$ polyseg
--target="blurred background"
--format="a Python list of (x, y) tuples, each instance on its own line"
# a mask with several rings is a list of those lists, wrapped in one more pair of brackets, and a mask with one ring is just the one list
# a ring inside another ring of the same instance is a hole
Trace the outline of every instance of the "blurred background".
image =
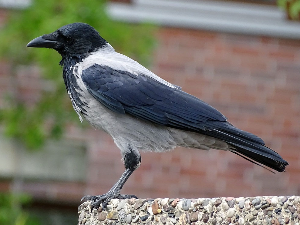
[(60, 57), (56, 52), (45, 49), (27, 49), (26, 44), (35, 37), (51, 32), (66, 24), (74, 22), (85, 22), (95, 27), (118, 51), (135, 59), (163, 78), (181, 87), (185, 91), (198, 97), (218, 109), (237, 127), (260, 136), (273, 149), (289, 162), (286, 172), (274, 174), (231, 153), (216, 150), (204, 151), (189, 149), (179, 149), (166, 153), (142, 153), (142, 164), (123, 187), (123, 193), (136, 195), (141, 198), (184, 198), (273, 195), (300, 195), (300, 12), (300, 0), (221, 0), (217, 1), (187, 0), (126, 0), (122, 1), (78, 0), (0, 0), (0, 190), (0, 224), (36, 225), (41, 224), (77, 224), (77, 209), (82, 196), (105, 194), (118, 179), (124, 170), (119, 150), (108, 135), (92, 128), (85, 121), (81, 124), (71, 105), (63, 83)]

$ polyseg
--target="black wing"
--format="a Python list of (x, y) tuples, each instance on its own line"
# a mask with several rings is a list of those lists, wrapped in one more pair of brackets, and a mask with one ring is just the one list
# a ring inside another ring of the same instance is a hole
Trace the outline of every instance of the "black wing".
[(82, 79), (91, 94), (104, 105), (115, 112), (123, 113), (127, 113), (133, 116), (162, 125), (180, 128), (186, 130), (192, 130), (205, 129), (208, 121), (221, 121), (225, 123), (226, 119), (222, 114), (212, 107), (197, 98), (182, 91), (177, 88), (173, 88), (159, 82), (153, 78), (141, 74), (137, 76), (125, 71), (115, 70), (107, 66), (93, 65), (82, 72)]
[(141, 74), (137, 76), (125, 71), (119, 70), (115, 70), (107, 66), (102, 66), (96, 64), (82, 71), (82, 79), (91, 95), (108, 108), (115, 112), (128, 114), (135, 117), (161, 125), (199, 133), (217, 138), (228, 143), (235, 148), (232, 150), (237, 154), (256, 161), (279, 171), (283, 171), (287, 163), (274, 151), (266, 147), (262, 139), (250, 133), (238, 129), (231, 125), (221, 113), (206, 103), (195, 97), (184, 92), (177, 88), (170, 87), (148, 76)]

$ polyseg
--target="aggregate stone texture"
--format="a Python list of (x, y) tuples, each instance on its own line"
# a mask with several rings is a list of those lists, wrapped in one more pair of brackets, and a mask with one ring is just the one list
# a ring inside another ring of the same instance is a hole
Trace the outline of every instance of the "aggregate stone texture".
[(231, 225), (283, 225), (287, 224), (296, 225), (300, 225), (300, 196), (261, 196), (259, 197), (245, 197), (235, 198), (231, 197), (188, 199), (159, 198), (155, 199), (129, 199), (121, 200), (115, 199), (111, 200), (105, 209), (101, 207), (97, 209), (92, 209), (91, 202), (88, 201), (81, 204), (78, 209), (79, 219), (78, 225), (96, 225), (105, 224), (110, 225), (133, 224), (144, 224), (148, 225), (153, 224), (161, 225), (186, 224), (198, 225), (203, 224), (209, 224), (216, 225), (220, 224)]

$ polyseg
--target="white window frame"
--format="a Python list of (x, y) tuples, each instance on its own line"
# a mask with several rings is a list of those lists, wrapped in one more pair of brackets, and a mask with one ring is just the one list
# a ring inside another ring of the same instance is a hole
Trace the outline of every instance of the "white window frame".
[(197, 0), (132, 0), (132, 4), (127, 4), (115, 2), (108, 3), (107, 10), (110, 16), (115, 19), (134, 23), (145, 22), (153, 23), (164, 26), (198, 29), (253, 35), (257, 35), (277, 37), (296, 39), (300, 39), (300, 23), (286, 20), (286, 16), (284, 11), (273, 5), (251, 4), (239, 2), (221, 1)]

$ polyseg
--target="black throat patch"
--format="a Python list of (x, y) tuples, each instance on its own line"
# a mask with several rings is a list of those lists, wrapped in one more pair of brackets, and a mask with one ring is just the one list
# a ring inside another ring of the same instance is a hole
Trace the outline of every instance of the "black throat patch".
[(82, 100), (80, 92), (82, 91), (77, 82), (77, 79), (79, 79), (77, 71), (77, 66), (75, 65), (82, 61), (82, 59), (77, 57), (70, 57), (68, 58), (63, 58), (61, 62), (60, 63), (63, 67), (63, 77), (66, 88), (72, 103), (74, 109), (77, 113), (81, 121), (82, 121), (81, 114), (86, 115), (86, 111), (83, 107), (88, 105)]

